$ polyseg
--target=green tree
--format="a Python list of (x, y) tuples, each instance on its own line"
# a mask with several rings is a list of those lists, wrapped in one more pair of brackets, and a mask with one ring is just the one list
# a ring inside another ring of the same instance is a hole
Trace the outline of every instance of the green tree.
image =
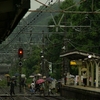
[[(60, 75), (64, 74), (62, 72), (62, 58), (61, 60), (60, 55), (62, 51), (62, 48), (64, 43), (63, 39), (64, 41), (65, 35), (68, 39), (70, 36), (68, 33), (66, 36), (65, 32), (66, 34), (66, 29), (64, 28), (59, 27), (58, 32), (55, 33), (57, 34), (54, 34), (50, 35), (49, 40), (49, 42), (47, 38), (48, 43), (47, 41), (48, 44), (47, 47), (48, 52), (47, 50), (47, 59), (52, 62), (53, 62), (53, 71), (52, 76), (53, 76), (57, 79), (61, 78), (62, 76)], [(61, 13), (59, 15), (54, 17), (54, 18), (57, 24), (58, 22), (59, 24), (59, 21), (63, 15), (64, 15), (64, 16), (60, 24), (68, 25), (66, 24), (71, 21), (71, 14)], [(66, 10), (66, 11), (70, 10), (74, 10), (77, 8), (75, 7), (69, 7), (72, 6), (74, 4), (73, 0), (65, 0), (62, 4), (60, 8), (63, 10), (67, 9)], [(49, 31), (54, 32), (56, 31), (56, 27), (52, 28), (49, 28)], [(53, 20), (50, 20), (49, 22), (49, 26), (50, 25), (54, 24)], [(59, 34), (59, 32), (63, 32), (63, 34)], [(70, 31), (69, 29), (67, 32)], [(70, 45), (69, 43), (68, 45)]]
[(56, 34), (52, 34), (51, 36), (46, 38), (46, 45), (45, 54), (46, 58), (48, 61), (54, 63), (52, 65), (53, 69), (52, 67), (53, 71), (54, 72), (50, 75), (53, 77), (57, 79), (61, 78), (61, 69), (60, 71), (61, 67), (61, 61), (60, 57), (59, 57), (61, 52), (63, 41), (62, 42), (63, 36), (64, 35)]
[[(96, 2), (98, 1), (94, 0), (93, 4), (92, 1), (93, 0), (87, 1), (87, 0), (85, 1), (81, 4), (80, 5), (78, 8), (78, 12), (79, 11), (83, 12), (84, 11), (88, 13), (74, 14), (73, 15), (71, 19), (72, 19), (72, 23), (75, 27), (75, 25), (78, 26), (84, 26), (80, 28), (81, 27), (77, 27), (70, 30), (70, 31), (74, 32), (72, 33), (73, 35), (71, 36), (70, 34), (72, 44), (73, 44), (75, 48), (74, 49), (82, 50), (96, 53), (99, 53), (100, 43), (100, 38), (99, 40), (100, 35), (100, 31), (99, 24), (100, 15), (96, 13), (91, 13), (98, 10), (100, 5), (100, 1)], [(91, 26), (89, 27), (83, 27), (85, 26)], [(87, 5), (89, 6), (86, 6)]]
[(33, 50), (32, 54), (28, 57), (28, 60), (27, 58), (24, 64), (24, 70), (26, 74), (26, 76), (28, 76), (32, 74), (33, 73), (39, 73), (40, 71), (40, 48), (36, 47), (38, 46), (33, 46)]

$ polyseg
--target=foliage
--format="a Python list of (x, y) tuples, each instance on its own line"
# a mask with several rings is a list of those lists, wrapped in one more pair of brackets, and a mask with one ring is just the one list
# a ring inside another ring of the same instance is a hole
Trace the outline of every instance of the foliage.
[[(46, 38), (46, 43), (47, 43), (46, 47), (46, 51), (47, 53), (46, 58), (51, 62), (55, 62), (59, 57), (61, 50), (61, 48), (63, 43), (62, 38), (63, 40), (63, 36), (58, 34), (52, 34), (50, 37)], [(61, 41), (62, 41), (62, 42), (61, 43)], [(52, 59), (51, 60), (51, 58), (52, 58)]]
[[(61, 31), (68, 33), (63, 36), (68, 39), (67, 40), (68, 45), (67, 43), (68, 50), (72, 50), (76, 49), (77, 50), (81, 50), (91, 52), (98, 53), (99, 55), (100, 51), (99, 52), (100, 44), (100, 32), (99, 23), (100, 15), (95, 13), (80, 13), (85, 11), (88, 12), (96, 11), (98, 10), (100, 5), (100, 1), (96, 2), (96, 0), (94, 0), (94, 4), (92, 4), (92, 1), (87, 1), (87, 0), (83, 2), (78, 6), (73, 6), (74, 4), (73, 0), (66, 0), (62, 3), (61, 8), (62, 10), (69, 11), (74, 11), (78, 12), (79, 10), (80, 14), (78, 13), (64, 13), (64, 16), (61, 22), (61, 24), (65, 24), (63, 23), (66, 22), (65, 25), (69, 26), (73, 26), (72, 27), (65, 29), (61, 29), (63, 28), (59, 27), (59, 32)], [(71, 71), (72, 75), (73, 74), (77, 73), (77, 69), (75, 67), (71, 67), (70, 71)], [(61, 12), (59, 15), (54, 18), (58, 24), (60, 17), (61, 19), (62, 14)], [(56, 27), (53, 28), (48, 30), (50, 31), (54, 31), (57, 29), (55, 29)], [(54, 24), (54, 23), (51, 19), (49, 23), (50, 24)], [(54, 52), (53, 49), (49, 52)], [(50, 59), (54, 58), (52, 57), (50, 58), (48, 59)], [(54, 38), (53, 38), (54, 40), (56, 39)], [(73, 27), (76, 26), (78, 27)], [(87, 26), (89, 27), (84, 27)], [(67, 32), (66, 31), (67, 29)], [(59, 41), (60, 43), (60, 40)]]
[[(84, 26), (80, 28), (75, 27), (77, 28), (72, 29), (73, 34), (75, 34), (71, 39), (72, 44), (73, 42), (74, 47), (76, 47), (75, 49), (87, 51), (97, 53), (99, 53), (100, 44), (100, 40), (99, 38), (100, 34), (99, 27), (99, 22), (100, 16), (97, 14), (93, 13), (83, 14), (85, 13), (81, 14), (83, 13), (79, 14), (73, 14), (72, 19), (73, 26), (74, 25)], [(92, 1), (86, 1), (81, 4), (78, 9), (78, 11), (83, 11), (92, 12), (93, 9), (95, 11), (99, 9), (98, 3), (99, 5), (100, 1), (96, 2), (96, 0), (95, 0), (92, 8)], [(91, 26), (89, 27), (83, 27), (85, 26)], [(86, 6), (87, 4), (91, 6)], [(97, 41), (99, 42), (96, 42)]]
[[(62, 67), (62, 59), (59, 57), (61, 52), (62, 52), (62, 48), (64, 45), (64, 39), (66, 39), (68, 50), (74, 50), (74, 49), (78, 50), (82, 50), (96, 53), (100, 53), (99, 49), (100, 47), (100, 30), (99, 26), (100, 20), (99, 22), (100, 16), (100, 15), (95, 13), (90, 13), (90, 12), (98, 10), (100, 5), (100, 1), (93, 0), (94, 2), (93, 6), (92, 4), (92, 0), (85, 0), (81, 3), (79, 5), (75, 5), (74, 1), (72, 0), (65, 0), (62, 4), (60, 8), (65, 11), (65, 12), (58, 14), (60, 15), (54, 14), (57, 16), (53, 17), (58, 25), (59, 21), (63, 14), (64, 14), (60, 24), (63, 25), (70, 26), (72, 27), (62, 28), (60, 27), (55, 25), (55, 27), (51, 28), (49, 28), (49, 32), (50, 32), (54, 33), (48, 36), (45, 36), (45, 48), (44, 50), (45, 54), (45, 58), (49, 61), (53, 63), (53, 74), (52, 72), (51, 76), (58, 79), (62, 77), (61, 76), (62, 72), (61, 73)], [(40, 72), (40, 49), (36, 47), (32, 47), (34, 48), (34, 50), (28, 59), (25, 61), (23, 69), (23, 73), (24, 71), (28, 77), (31, 73), (36, 73)], [(41, 15), (42, 17), (41, 19), (35, 18), (36, 20), (32, 23), (30, 24), (33, 24), (37, 22), (37, 24), (40, 24), (44, 22), (45, 22), (46, 25), (47, 23), (48, 22), (49, 25), (53, 25), (55, 24), (53, 20), (49, 18), (50, 19), (47, 18), (48, 14), (46, 16), (46, 20), (44, 21), (45, 17), (44, 19), (43, 11), (39, 16)], [(71, 74), (77, 74), (78, 70), (77, 67), (73, 66), (71, 66), (70, 70)], [(31, 13), (31, 17), (30, 15), (29, 19), (32, 19), (34, 15), (34, 14)], [(67, 13), (67, 11), (74, 11), (77, 13)], [(41, 31), (36, 28), (35, 32), (36, 31)], [(58, 33), (60, 32), (63, 32), (63, 34)], [(88, 12), (86, 13), (82, 13), (83, 12)], [(84, 27), (84, 26), (88, 26), (89, 27)], [(55, 29), (59, 28), (58, 29), (58, 30)], [(43, 30), (45, 29), (40, 29)], [(78, 1), (80, 0), (76, 0)], [(79, 11), (80, 13), (78, 13)], [(28, 20), (28, 17), (27, 18)], [(42, 22), (41, 21), (42, 19)]]
[[(56, 78), (57, 79), (61, 78), (63, 73), (62, 66), (62, 59), (60, 57), (61, 51), (62, 53), (62, 48), (64, 44), (65, 35), (67, 38), (68, 36), (68, 35), (66, 36), (65, 32), (66, 34), (66, 29), (61, 29), (63, 28), (59, 27), (58, 34), (52, 34), (49, 38), (49, 42), (47, 47), (48, 53), (47, 51), (47, 56), (49, 60), (50, 61), (56, 63), (54, 64), (53, 65), (53, 72), (52, 76)], [(73, 1), (74, 0), (68, 0), (70, 1), (66, 0), (62, 3), (61, 8), (63, 11), (64, 9), (69, 10), (74, 10), (77, 8), (75, 7), (70, 8), (70, 6), (74, 4)], [(71, 18), (71, 14), (68, 14), (64, 13), (64, 16), (61, 22), (61, 24), (65, 24), (65, 25), (68, 23), (64, 23), (67, 21), (70, 22)], [(54, 18), (57, 24), (58, 22), (59, 24), (59, 21), (61, 18), (63, 14), (61, 12), (59, 15), (54, 17)], [(52, 28), (49, 28), (49, 31), (55, 32), (56, 31), (56, 27)], [(51, 20), (47, 23), (51, 25), (52, 24), (54, 24), (53, 20)], [(59, 34), (59, 32), (62, 32), (63, 30), (64, 34)], [(72, 68), (71, 72), (73, 70)], [(76, 71), (75, 71), (76, 73), (78, 72)], [(69, 8), (67, 9), (65, 8)], [(48, 42), (48, 39), (47, 40)]]
[(7, 86), (7, 81), (6, 80), (2, 80), (1, 82), (0, 80), (0, 86), (4, 87)]
[(24, 68), (26, 75), (27, 76), (28, 76), (34, 73), (36, 73), (40, 72), (40, 50), (37, 46), (33, 46), (33, 50), (34, 50), (28, 59), (26, 59), (26, 61), (24, 63), (24, 67), (25, 69)]
[(63, 41), (62, 42), (63, 36), (62, 35), (56, 34), (52, 34), (50, 37), (46, 38), (46, 42), (47, 44), (45, 52), (46, 52), (46, 59), (49, 59), (47, 60), (53, 63), (52, 68), (53, 66), (53, 74), (52, 72), (51, 76), (57, 79), (61, 78), (61, 70), (60, 72), (61, 66), (61, 59), (59, 57), (61, 52)]
[(78, 66), (74, 66), (76, 65), (70, 67), (70, 73), (73, 75), (78, 75)]

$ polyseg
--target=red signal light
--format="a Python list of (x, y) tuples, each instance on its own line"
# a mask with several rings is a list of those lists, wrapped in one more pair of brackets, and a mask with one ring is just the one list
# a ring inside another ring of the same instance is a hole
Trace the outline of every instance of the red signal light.
[(24, 49), (20, 48), (18, 50), (18, 57), (21, 58), (23, 57), (23, 50)]
[(24, 52), (20, 51), (19, 50), (19, 54), (22, 54)]

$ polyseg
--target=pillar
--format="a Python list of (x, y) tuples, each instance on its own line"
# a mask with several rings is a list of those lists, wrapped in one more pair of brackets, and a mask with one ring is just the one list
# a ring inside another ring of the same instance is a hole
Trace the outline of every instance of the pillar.
[(97, 62), (95, 60), (96, 68), (96, 87), (98, 87), (98, 70), (99, 70)]
[(78, 71), (79, 79), (79, 85), (83, 85), (81, 83), (81, 70), (82, 64), (82, 60), (76, 60), (76, 63), (78, 67)]
[(89, 73), (89, 62), (86, 62), (86, 66), (87, 70), (86, 75), (87, 73), (87, 86), (89, 86), (89, 76), (90, 78)]
[(100, 60), (98, 63), (98, 87), (100, 87)]
[(79, 87), (81, 84), (81, 66), (77, 67), (79, 68)]
[(94, 86), (94, 65), (93, 64), (95, 63), (91, 62), (90, 61), (91, 67), (91, 86)]

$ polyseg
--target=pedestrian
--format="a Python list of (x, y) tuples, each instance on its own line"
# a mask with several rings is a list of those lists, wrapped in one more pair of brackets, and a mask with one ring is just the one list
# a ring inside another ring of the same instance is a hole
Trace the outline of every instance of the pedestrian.
[(57, 93), (60, 93), (61, 91), (62, 83), (60, 82), (58, 82), (56, 88), (57, 86)]
[(11, 85), (10, 84), (10, 76), (7, 76), (7, 86)]
[(31, 92), (32, 93), (36, 92), (35, 91), (35, 84), (33, 80), (30, 86)]
[(85, 87), (87, 83), (87, 78), (86, 71), (84, 71), (83, 74), (83, 83)]
[(35, 93), (38, 92), (40, 92), (40, 84), (35, 84)]
[(26, 86), (26, 78), (21, 78), (21, 85), (24, 89)]
[(13, 93), (15, 96), (14, 86), (15, 88), (15, 83), (13, 79), (11, 79), (10, 84), (10, 93), (11, 97)]
[(45, 83), (41, 83), (40, 86), (40, 95), (44, 94), (42, 95), (45, 96)]
[(49, 93), (49, 81), (46, 81), (45, 84), (46, 91), (49, 97), (50, 94)]

